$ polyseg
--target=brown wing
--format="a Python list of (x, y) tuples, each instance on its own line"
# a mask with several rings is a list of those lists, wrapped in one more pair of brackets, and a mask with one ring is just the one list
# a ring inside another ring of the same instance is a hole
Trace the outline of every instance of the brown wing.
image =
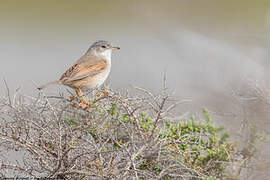
[(101, 71), (106, 68), (107, 64), (108, 63), (104, 60), (95, 60), (97, 61), (93, 61), (77, 63), (72, 66), (61, 76), (60, 81), (62, 81), (65, 83), (67, 83), (85, 78), (91, 76), (93, 76), (97, 74)]

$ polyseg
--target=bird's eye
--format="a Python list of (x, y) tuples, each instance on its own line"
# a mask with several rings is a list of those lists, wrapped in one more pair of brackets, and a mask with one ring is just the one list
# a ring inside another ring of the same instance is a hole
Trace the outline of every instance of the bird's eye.
[(102, 46), (102, 48), (106, 48), (106, 46)]

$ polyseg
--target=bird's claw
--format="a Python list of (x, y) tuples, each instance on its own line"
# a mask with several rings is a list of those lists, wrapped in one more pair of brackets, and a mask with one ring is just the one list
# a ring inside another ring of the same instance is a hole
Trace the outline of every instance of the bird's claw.
[(104, 88), (102, 88), (102, 92), (104, 96), (108, 96), (109, 95), (109, 91)]

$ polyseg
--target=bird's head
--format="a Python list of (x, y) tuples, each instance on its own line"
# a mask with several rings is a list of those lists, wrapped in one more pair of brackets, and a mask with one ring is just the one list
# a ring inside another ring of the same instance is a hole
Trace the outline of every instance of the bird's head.
[(121, 49), (119, 47), (115, 47), (111, 45), (108, 41), (100, 40), (98, 41), (97, 41), (91, 45), (87, 52), (88, 53), (90, 53), (96, 56), (102, 56), (108, 59), (111, 59), (111, 55), (112, 51)]

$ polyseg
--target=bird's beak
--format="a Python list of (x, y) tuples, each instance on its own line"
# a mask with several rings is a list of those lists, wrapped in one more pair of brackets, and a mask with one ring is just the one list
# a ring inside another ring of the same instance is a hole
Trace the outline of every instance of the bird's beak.
[(119, 50), (121, 48), (119, 47), (113, 47), (110, 49), (115, 50)]

